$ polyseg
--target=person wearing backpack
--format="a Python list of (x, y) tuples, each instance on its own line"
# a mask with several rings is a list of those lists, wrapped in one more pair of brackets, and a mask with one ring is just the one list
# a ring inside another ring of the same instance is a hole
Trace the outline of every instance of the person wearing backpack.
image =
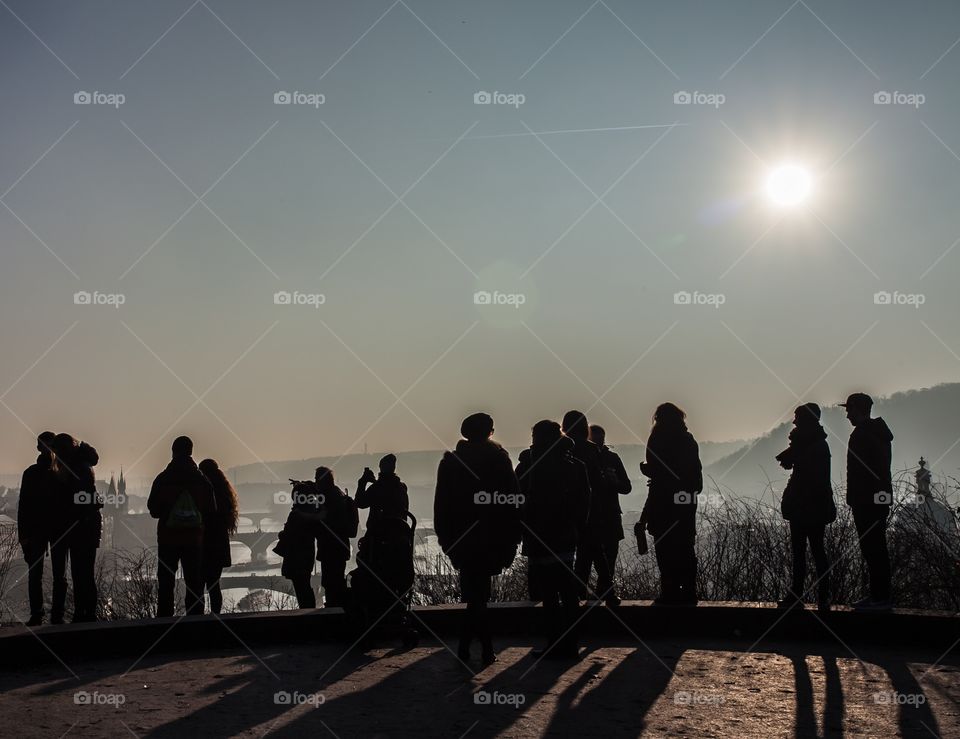
[(332, 470), (322, 467), (317, 470), (317, 486), (324, 499), (328, 514), (326, 521), (321, 525), (317, 539), (317, 560), (320, 564), (321, 572), (321, 586), (324, 591), (324, 607), (346, 607), (347, 589), (345, 574), (347, 564), (351, 556), (351, 539), (357, 537), (359, 522), (358, 510), (354, 500), (343, 490), (336, 486)]
[(157, 519), (158, 573), (158, 617), (172, 616), (174, 612), (174, 591), (177, 566), (181, 567), (186, 588), (185, 609), (187, 615), (202, 615), (204, 585), (202, 563), (204, 521), (216, 513), (217, 507), (213, 487), (192, 458), (193, 442), (189, 437), (181, 436), (173, 442), (171, 463), (154, 479), (147, 505), (151, 516)]

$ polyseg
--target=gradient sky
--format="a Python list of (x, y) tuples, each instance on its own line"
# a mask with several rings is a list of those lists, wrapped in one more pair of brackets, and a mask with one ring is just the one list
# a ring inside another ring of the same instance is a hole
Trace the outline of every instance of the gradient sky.
[[(960, 9), (952, 2), (669, 2), (657, 8), (621, 1), (469, 2), (443, 0), (76, 2), (5, 0), (0, 10), (0, 240), (3, 263), (0, 294), (0, 469), (12, 473), (32, 461), (35, 431), (67, 430), (101, 449), (101, 475), (125, 465), (136, 476), (151, 475), (165, 462), (172, 437), (184, 432), (224, 465), (363, 450), (439, 448), (454, 443), (461, 416), (481, 408), (493, 413), (502, 442), (522, 445), (533, 422), (577, 406), (605, 425), (613, 443), (645, 438), (654, 405), (670, 399), (686, 407), (698, 438), (721, 440), (762, 434), (803, 399), (832, 404), (856, 388), (878, 395), (957, 379), (960, 345), (957, 280), (960, 228), (960, 90)], [(760, 192), (768, 166), (791, 159), (809, 166), (818, 181), (807, 208), (778, 210)], [(273, 304), (276, 290), (324, 294), (320, 308)], [(474, 305), (480, 289), (525, 295), (522, 307)], [(123, 307), (73, 304), (80, 290), (124, 294)], [(473, 104), (480, 90), (524, 94), (522, 107)], [(721, 308), (674, 304), (678, 290), (724, 295)], [(273, 104), (277, 91), (323, 93), (321, 107)], [(77, 91), (124, 94), (121, 107), (73, 104)], [(673, 104), (678, 90), (724, 95), (721, 107)], [(874, 304), (875, 291), (924, 295), (922, 307)], [(925, 95), (921, 106), (873, 104), (878, 90)]]

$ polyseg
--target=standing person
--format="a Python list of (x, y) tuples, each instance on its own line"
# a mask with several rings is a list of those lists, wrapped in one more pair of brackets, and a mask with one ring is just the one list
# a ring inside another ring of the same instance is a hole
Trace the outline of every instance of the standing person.
[(363, 476), (359, 479), (355, 497), (356, 507), (362, 509), (369, 508), (370, 512), (367, 519), (366, 528), (375, 527), (378, 521), (385, 517), (396, 517), (405, 518), (409, 508), (409, 501), (407, 487), (396, 473), (397, 457), (391, 453), (379, 460), (379, 476), (375, 476), (370, 468), (364, 468)]
[(158, 617), (172, 616), (174, 612), (174, 592), (177, 567), (181, 566), (186, 590), (184, 607), (187, 615), (202, 615), (204, 582), (202, 561), (205, 523), (216, 515), (217, 506), (213, 487), (192, 458), (193, 442), (189, 437), (181, 436), (173, 441), (171, 463), (154, 479), (147, 504), (151, 516), (157, 519), (158, 575)]
[(200, 471), (210, 482), (213, 488), (217, 510), (204, 520), (202, 563), (204, 583), (209, 596), (211, 613), (217, 614), (221, 613), (223, 601), (220, 579), (224, 568), (232, 566), (230, 536), (237, 531), (239, 513), (239, 503), (236, 491), (216, 461), (212, 459), (204, 459), (198, 466)]
[(802, 602), (807, 568), (806, 553), (808, 540), (812, 550), (817, 576), (817, 603), (820, 610), (829, 610), (830, 591), (828, 577), (830, 566), (824, 543), (825, 526), (837, 519), (831, 480), (831, 458), (826, 432), (820, 424), (821, 410), (817, 403), (808, 403), (796, 408), (788, 448), (775, 457), (784, 469), (792, 471), (782, 496), (781, 511), (784, 518), (789, 522), (792, 554), (792, 584), (787, 594), (779, 603), (780, 607), (789, 608)]
[(459, 572), (461, 597), (466, 606), (457, 655), (465, 664), (470, 658), (471, 641), (476, 638), (480, 641), (482, 663), (486, 666), (496, 661), (486, 606), (491, 596), (491, 579), (513, 563), (520, 538), (518, 484), (508, 452), (491, 438), (494, 430), (493, 418), (484, 413), (475, 413), (462, 421), (461, 436), (454, 451), (447, 451), (439, 462), (434, 505), (434, 523), (439, 545)]
[(562, 435), (560, 424), (544, 419), (533, 426), (531, 447), (521, 452), (516, 472), (524, 499), (523, 514), (523, 553), (528, 559), (528, 585), (531, 599), (544, 601), (545, 647), (535, 653), (558, 657), (577, 657), (578, 643), (575, 629), (579, 602), (579, 584), (573, 569), (578, 541), (586, 530), (590, 503), (590, 489), (585, 466), (573, 456), (573, 442)]
[(320, 563), (321, 571), (321, 584), (324, 594), (324, 607), (347, 607), (346, 565), (351, 556), (351, 547), (350, 540), (356, 536), (358, 531), (358, 514), (356, 505), (346, 492), (335, 485), (333, 471), (328, 468), (322, 467), (317, 469), (317, 487), (323, 497), (327, 515), (323, 520), (317, 538), (317, 559)]
[(887, 610), (891, 608), (891, 571), (886, 539), (887, 522), (892, 502), (892, 481), (891, 464), (893, 435), (883, 418), (871, 418), (872, 398), (864, 393), (853, 393), (841, 406), (845, 408), (847, 417), (853, 427), (848, 443), (847, 454), (847, 488), (846, 501), (851, 508), (862, 554), (869, 572), (869, 596), (855, 603), (853, 607), (866, 610)]
[[(54, 439), (54, 451), (58, 460), (58, 473), (66, 494), (69, 526), (66, 541), (69, 556), (74, 599), (73, 622), (90, 622), (96, 620), (98, 598), (95, 572), (96, 554), (101, 542), (103, 523), (101, 511), (103, 502), (96, 489), (94, 468), (100, 458), (95, 448), (65, 433), (60, 433)], [(62, 607), (58, 603), (56, 610), (61, 612), (57, 614), (62, 621)]]
[(35, 463), (24, 471), (20, 488), (17, 516), (18, 537), (28, 569), (28, 591), (30, 607), (30, 618), (25, 624), (30, 627), (41, 625), (45, 614), (43, 591), (43, 577), (44, 559), (53, 533), (50, 518), (58, 502), (56, 493), (59, 486), (56, 457), (53, 451), (55, 436), (54, 432), (42, 432), (37, 439), (37, 450), (39, 454)]
[[(622, 510), (618, 496), (629, 494), (632, 490), (632, 484), (619, 455), (605, 444), (606, 437), (604, 427), (594, 424), (589, 427), (589, 439), (597, 446), (602, 479), (609, 502), (610, 509), (602, 546), (611, 575), (615, 574), (620, 544), (624, 537), (622, 522)], [(619, 599), (614, 592), (607, 599), (615, 605), (619, 603)]]
[(697, 605), (696, 583), (697, 565), (695, 546), (697, 495), (702, 489), (702, 469), (697, 441), (686, 427), (686, 413), (673, 403), (664, 403), (657, 407), (653, 419), (653, 426), (646, 447), (646, 461), (641, 464), (641, 471), (648, 479), (649, 491), (641, 518), (654, 538), (656, 557), (661, 576), (661, 596), (655, 600), (655, 605)]

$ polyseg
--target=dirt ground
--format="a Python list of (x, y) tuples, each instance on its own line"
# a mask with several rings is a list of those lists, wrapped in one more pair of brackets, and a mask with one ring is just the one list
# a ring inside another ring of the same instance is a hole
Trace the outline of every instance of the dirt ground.
[(379, 647), (345, 652), (342, 646), (297, 644), (249, 651), (241, 645), (229, 654), (149, 655), (134, 664), (131, 658), (0, 672), (0, 714), (7, 718), (3, 733), (12, 736), (262, 736), (266, 734), (353, 737), (687, 736), (691, 737), (818, 736), (960, 736), (960, 658), (887, 649), (858, 649), (858, 655), (834, 644), (764, 645), (749, 652), (750, 644), (663, 641), (609, 645), (585, 644), (578, 661), (537, 660), (526, 643), (499, 642), (500, 661), (472, 675), (442, 643), (428, 639), (409, 651), (388, 642)]

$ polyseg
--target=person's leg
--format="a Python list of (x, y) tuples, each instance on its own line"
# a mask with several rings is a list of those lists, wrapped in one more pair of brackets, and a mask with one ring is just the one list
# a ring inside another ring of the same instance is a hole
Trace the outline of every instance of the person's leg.
[(806, 578), (806, 554), (808, 530), (806, 526), (797, 522), (791, 521), (789, 525), (792, 560), (792, 573), (791, 584), (787, 599), (796, 600), (803, 600), (804, 586)]
[(817, 574), (817, 602), (822, 606), (829, 604), (830, 593), (829, 580), (830, 564), (825, 545), (825, 525), (809, 526), (808, 534)]
[(73, 622), (83, 622), (96, 620), (96, 592), (95, 571), (96, 547), (86, 542), (73, 542), (70, 546), (70, 564), (74, 595), (74, 607)]
[(669, 527), (654, 534), (654, 549), (661, 580), (661, 592), (659, 600), (670, 601), (678, 598), (678, 589), (674, 573), (675, 564), (671, 537), (675, 532)]
[(63, 623), (67, 588), (66, 570), (67, 566), (68, 546), (64, 538), (56, 534), (51, 545), (52, 594), (51, 605), (51, 624), (58, 624)]
[(304, 573), (300, 573), (290, 578), (293, 586), (298, 603), (298, 608), (305, 609), (309, 609), (316, 608), (316, 596), (311, 579), (312, 573), (308, 572)]
[(204, 564), (204, 583), (210, 599), (210, 609), (212, 614), (220, 614), (222, 610), (223, 599), (220, 581), (223, 568), (219, 566)]
[(887, 512), (885, 508), (880, 509), (879, 513), (871, 507), (853, 508), (854, 519), (862, 555), (868, 569), (870, 598), (874, 600), (890, 600), (890, 571), (889, 556), (886, 543), (886, 528)]
[(174, 616), (174, 593), (176, 573), (178, 562), (178, 553), (176, 547), (166, 543), (158, 542), (158, 557), (157, 578), (158, 594), (157, 617), (163, 617)]
[(576, 656), (578, 649), (578, 617), (579, 601), (576, 596), (576, 580), (566, 564), (559, 563), (556, 570), (556, 586), (561, 604), (560, 633), (558, 638), (557, 649), (560, 656)]
[(598, 599), (603, 600), (607, 600), (613, 593), (613, 570), (610, 561), (609, 542), (598, 542), (595, 548), (594, 559), (594, 564), (597, 574), (597, 581), (596, 594)]
[(333, 557), (325, 557), (321, 562), (321, 583), (324, 593), (324, 605), (328, 607), (345, 606), (347, 589), (345, 577), (346, 561), (341, 557), (335, 556)]
[(44, 614), (43, 585), (43, 570), (46, 547), (46, 542), (34, 543), (24, 548), (24, 558), (28, 567), (28, 592), (31, 616), (28, 625), (39, 625), (42, 621)]
[(577, 546), (574, 568), (578, 589), (578, 594), (581, 599), (586, 599), (589, 595), (589, 580), (595, 554), (593, 543), (585, 538)]
[(680, 601), (689, 604), (696, 603), (698, 598), (696, 581), (697, 575), (696, 540), (696, 508), (687, 505), (690, 510), (683, 511), (678, 518), (676, 543), (680, 588)]
[(200, 543), (198, 543), (181, 546), (180, 551), (180, 557), (185, 587), (185, 614), (190, 615), (203, 615), (204, 610), (203, 589), (202, 552)]

